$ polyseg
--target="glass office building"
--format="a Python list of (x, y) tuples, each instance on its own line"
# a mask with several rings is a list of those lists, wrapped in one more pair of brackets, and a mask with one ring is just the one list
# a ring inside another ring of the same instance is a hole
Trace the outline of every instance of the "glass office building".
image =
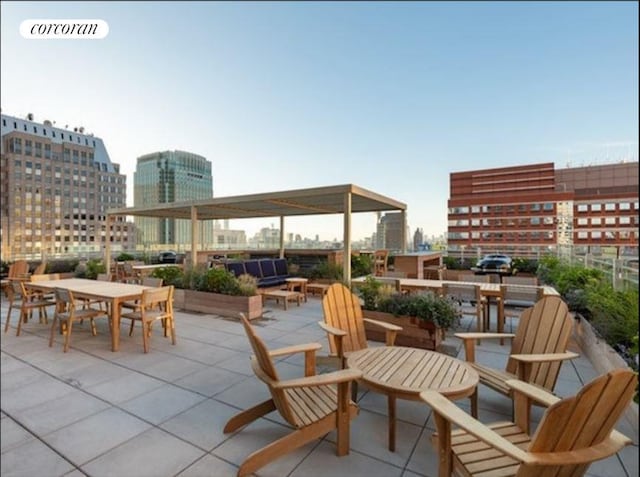
[[(134, 207), (146, 207), (160, 204), (213, 198), (211, 162), (199, 155), (188, 152), (175, 150), (171, 151), (156, 152), (139, 157), (134, 175)], [(147, 249), (170, 248), (180, 250), (191, 247), (191, 225), (189, 220), (167, 218), (163, 219), (136, 217), (135, 221), (138, 231), (138, 242)], [(203, 246), (207, 246), (213, 239), (214, 221), (200, 221), (198, 242)]]

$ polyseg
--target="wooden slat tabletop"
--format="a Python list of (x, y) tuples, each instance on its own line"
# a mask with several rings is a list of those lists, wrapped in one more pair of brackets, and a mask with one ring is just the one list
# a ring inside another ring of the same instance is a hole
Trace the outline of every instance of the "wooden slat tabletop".
[(410, 395), (416, 395), (425, 390), (435, 390), (453, 399), (469, 395), (478, 383), (479, 377), (476, 371), (470, 366), (462, 361), (437, 352), (414, 348), (391, 346), (364, 349), (350, 354), (347, 359), (347, 367), (363, 371), (363, 381), (377, 389), (388, 394), (395, 394), (406, 399), (411, 399)]

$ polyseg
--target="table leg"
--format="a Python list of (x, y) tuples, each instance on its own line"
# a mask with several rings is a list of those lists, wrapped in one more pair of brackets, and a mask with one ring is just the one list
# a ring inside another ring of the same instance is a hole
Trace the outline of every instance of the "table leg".
[(388, 414), (389, 418), (388, 425), (388, 447), (391, 452), (395, 452), (396, 428), (396, 397), (392, 394), (388, 394)]
[(120, 315), (121, 309), (119, 300), (114, 299), (110, 305), (111, 311), (112, 341), (112, 351), (116, 353), (119, 349), (120, 322)]

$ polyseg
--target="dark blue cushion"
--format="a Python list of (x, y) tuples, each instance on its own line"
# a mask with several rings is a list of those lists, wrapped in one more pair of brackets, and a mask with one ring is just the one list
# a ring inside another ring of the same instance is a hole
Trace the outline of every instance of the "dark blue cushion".
[(249, 260), (244, 262), (246, 273), (247, 273), (259, 279), (263, 277), (262, 276), (260, 266), (258, 260)]
[(245, 268), (243, 262), (229, 262), (225, 264), (225, 265), (228, 271), (234, 274), (234, 276), (238, 277), (241, 275), (246, 273)]
[(272, 277), (276, 276), (276, 270), (274, 265), (274, 261), (270, 259), (262, 259), (264, 260), (260, 260), (260, 265), (262, 273), (262, 276), (265, 278)]
[(285, 258), (274, 259), (274, 265), (276, 270), (276, 274), (280, 276), (288, 276), (288, 272), (287, 261)]

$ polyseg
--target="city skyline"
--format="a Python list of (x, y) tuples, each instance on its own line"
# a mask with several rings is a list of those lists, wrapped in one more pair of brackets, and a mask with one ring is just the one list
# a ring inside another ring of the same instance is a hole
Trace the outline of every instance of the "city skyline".
[[(638, 159), (638, 6), (635, 2), (537, 3), (268, 3), (2, 2), (2, 112), (19, 118), (33, 112), (36, 121), (51, 120), (58, 126), (81, 127), (102, 137), (113, 161), (127, 177), (127, 204), (133, 205), (132, 189), (136, 158), (153, 151), (182, 149), (202, 155), (213, 163), (214, 193), (216, 197), (346, 183), (353, 183), (407, 203), (410, 230), (422, 228), (427, 237), (446, 232), (450, 172), (552, 161), (559, 168), (606, 160)], [(109, 23), (109, 35), (103, 40), (27, 40), (19, 35), (21, 21), (35, 18), (96, 18)], [(287, 230), (328, 240), (343, 236), (340, 217), (287, 219)], [(369, 238), (376, 228), (375, 214), (354, 215), (354, 239)], [(246, 229), (248, 237), (275, 220), (232, 221), (231, 228)]]

